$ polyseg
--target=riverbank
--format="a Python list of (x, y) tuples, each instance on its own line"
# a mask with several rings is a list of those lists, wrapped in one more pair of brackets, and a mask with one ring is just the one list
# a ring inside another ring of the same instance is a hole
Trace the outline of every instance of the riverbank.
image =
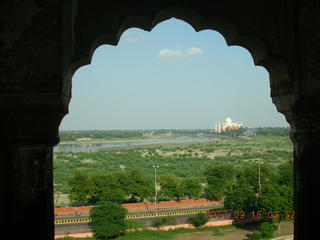
[(134, 142), (149, 141), (166, 139), (170, 139), (170, 137), (164, 137), (159, 136), (155, 137), (151, 137), (137, 138), (131, 139), (133, 138), (117, 139), (112, 140), (108, 139), (95, 139), (83, 141), (61, 141), (58, 146), (61, 145), (78, 145), (95, 144), (114, 143)]
[(79, 142), (69, 141), (71, 142), (64, 142), (60, 144), (54, 148), (54, 152), (93, 152), (101, 150), (105, 150), (117, 148), (134, 147), (145, 146), (152, 145), (152, 146), (160, 144), (161, 145), (168, 144), (173, 145), (179, 143), (189, 143), (200, 142), (215, 141), (215, 138), (201, 137), (190, 137), (183, 136), (179, 137), (170, 137), (156, 138), (142, 139), (128, 140), (130, 139), (122, 140), (94, 140)]

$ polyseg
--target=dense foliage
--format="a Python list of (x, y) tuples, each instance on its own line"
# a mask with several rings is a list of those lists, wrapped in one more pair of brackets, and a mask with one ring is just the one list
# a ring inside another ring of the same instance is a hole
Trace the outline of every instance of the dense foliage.
[[(100, 201), (108, 201), (121, 203), (126, 202), (141, 202), (145, 200), (152, 200), (154, 196), (154, 184), (150, 179), (143, 177), (141, 173), (137, 170), (132, 169), (123, 171), (105, 174), (95, 174), (89, 175), (83, 172), (78, 171), (71, 177), (69, 182), (70, 188), (69, 199), (82, 205), (95, 204)], [(158, 194), (158, 199), (167, 200), (175, 199), (179, 200), (183, 198), (190, 198), (192, 199), (201, 197), (202, 189), (201, 182), (195, 178), (178, 179), (175, 175), (159, 175), (158, 180), (161, 188)]]
[(159, 178), (159, 183), (161, 187), (159, 194), (161, 200), (167, 200), (174, 199), (179, 200), (185, 198), (192, 198), (190, 199), (198, 198), (201, 196), (202, 192), (202, 188), (200, 180), (197, 178), (189, 178), (179, 179), (174, 175), (160, 175)]
[(127, 213), (127, 210), (121, 206), (121, 205), (109, 202), (99, 202), (99, 204), (90, 210), (90, 217), (92, 220), (92, 228), (95, 234), (96, 238), (101, 239), (105, 239), (111, 237), (116, 236), (125, 231), (128, 227), (125, 220), (125, 217)]
[(126, 200), (137, 201), (142, 201), (146, 199), (150, 199), (154, 194), (154, 185), (150, 180), (142, 176), (138, 170), (128, 170), (105, 174), (95, 174), (89, 175), (83, 172), (77, 172), (71, 177), (69, 182), (70, 188), (70, 194), (69, 196), (70, 200), (78, 202), (82, 204), (95, 204), (100, 201), (123, 202)]
[[(280, 223), (292, 213), (293, 205), (293, 170), (292, 161), (290, 160), (278, 166), (278, 174), (273, 176), (272, 180), (267, 179), (267, 175), (263, 183), (261, 189), (255, 188), (254, 184), (253, 184), (248, 181), (244, 185), (241, 181), (236, 183), (233, 190), (227, 193), (224, 203), (225, 207), (234, 211), (243, 211), (247, 214), (253, 211), (257, 213), (258, 218), (264, 221), (272, 222), (277, 221), (278, 223), (278, 230), (280, 227)], [(251, 239), (260, 239), (258, 235), (264, 236), (263, 232), (253, 234)], [(250, 178), (249, 174), (248, 178)]]
[(256, 194), (254, 190), (248, 186), (240, 185), (237, 186), (239, 187), (235, 187), (232, 191), (227, 192), (224, 203), (224, 207), (228, 209), (232, 209), (233, 212), (238, 212), (243, 211), (247, 214), (251, 212), (252, 211), (256, 211), (257, 209), (257, 199)]
[(226, 193), (232, 189), (232, 187), (235, 183), (235, 179), (236, 171), (234, 167), (230, 164), (226, 163), (217, 163), (219, 164), (209, 165), (205, 171), (205, 175), (207, 179), (207, 182), (208, 186), (205, 190), (207, 198), (220, 198), (224, 197)]
[[(269, 221), (276, 220), (280, 223), (280, 222), (284, 220), (286, 216), (286, 212), (293, 209), (293, 188), (289, 186), (283, 185), (274, 184), (270, 184), (263, 187), (259, 196), (258, 201), (258, 207), (264, 219)], [(272, 215), (271, 218), (269, 217), (271, 212)]]
[(208, 222), (208, 218), (206, 218), (206, 214), (204, 213), (199, 213), (194, 215), (193, 215), (189, 217), (188, 218), (188, 222), (192, 224), (193, 226), (198, 227), (199, 227), (207, 223)]
[(274, 128), (268, 127), (270, 128), (258, 128), (256, 132), (257, 135), (264, 136), (279, 136), (288, 137), (290, 133), (290, 128), (288, 127), (272, 127)]
[(259, 231), (256, 231), (249, 235), (249, 239), (252, 240), (269, 239), (273, 237), (273, 234), (275, 230), (274, 225), (268, 222), (262, 222), (260, 226)]

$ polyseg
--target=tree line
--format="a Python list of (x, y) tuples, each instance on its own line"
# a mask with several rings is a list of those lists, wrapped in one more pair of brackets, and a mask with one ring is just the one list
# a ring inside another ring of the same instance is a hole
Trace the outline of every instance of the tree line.
[(290, 134), (290, 127), (267, 127), (263, 128), (257, 128), (256, 134), (260, 136), (283, 136), (288, 137)]
[[(170, 132), (175, 135), (197, 136), (197, 134), (203, 134), (207, 135), (210, 129), (151, 129), (149, 130), (80, 130), (60, 131), (59, 134), (61, 141), (74, 141), (78, 138), (106, 139), (122, 139), (133, 138), (137, 139), (146, 137), (143, 135), (151, 132), (155, 135), (161, 135)], [(265, 136), (289, 136), (290, 132), (290, 127), (260, 127), (255, 130), (256, 135)], [(248, 129), (249, 128), (243, 127), (243, 128), (221, 132), (220, 135), (231, 136), (243, 136)]]
[(75, 131), (61, 131), (59, 132), (60, 140), (63, 141), (74, 141), (79, 138), (83, 138), (102, 139), (116, 139), (139, 138), (143, 138), (143, 131), (139, 130), (79, 130)]
[[(258, 182), (258, 163), (251, 163), (241, 167), (235, 167), (231, 164), (227, 163), (222, 163), (212, 164), (207, 167), (204, 173), (206, 181), (203, 185), (199, 178), (191, 177), (179, 178), (172, 174), (165, 174), (157, 176), (157, 194), (158, 200), (170, 200), (193, 199), (204, 197), (211, 199), (226, 197), (227, 206), (230, 198), (230, 207), (237, 210), (246, 209), (250, 204), (250, 198), (260, 194), (264, 197), (265, 191), (270, 192), (281, 187), (284, 194), (291, 194), (293, 187), (293, 166), (292, 161), (288, 161), (274, 168), (270, 165), (261, 165), (260, 180), (263, 187), (260, 189)], [(146, 177), (137, 169), (129, 169), (111, 173), (88, 174), (82, 171), (76, 171), (69, 181), (70, 189), (69, 196), (70, 200), (84, 204), (95, 204), (101, 200), (120, 203), (127, 202), (140, 202), (153, 200), (155, 193), (154, 179)], [(238, 202), (248, 201), (245, 205), (233, 205)], [(246, 200), (240, 198), (242, 193)]]
[(204, 133), (208, 132), (208, 129), (153, 129), (155, 130), (149, 129), (151, 130), (79, 130), (59, 131), (60, 141), (74, 141), (78, 138), (82, 138), (103, 139), (116, 139), (145, 138), (144, 134), (151, 133), (151, 132), (155, 135), (161, 135), (170, 132), (175, 135), (182, 135), (195, 136), (200, 133)]
[[(119, 203), (130, 202), (141, 202), (153, 199), (155, 195), (155, 189), (154, 182), (150, 179), (143, 176), (139, 170), (133, 169), (126, 170), (112, 173), (102, 174), (92, 174), (90, 175), (81, 171), (76, 171), (69, 181), (70, 188), (69, 197), (71, 201), (77, 202), (83, 205), (91, 204), (93, 205), (101, 201), (107, 201)], [(158, 183), (160, 187), (159, 191), (157, 190), (158, 199), (162, 200), (181, 199), (187, 198), (192, 199), (201, 197), (202, 187), (200, 180), (196, 178), (186, 178), (180, 179), (173, 175), (160, 175), (158, 178)]]

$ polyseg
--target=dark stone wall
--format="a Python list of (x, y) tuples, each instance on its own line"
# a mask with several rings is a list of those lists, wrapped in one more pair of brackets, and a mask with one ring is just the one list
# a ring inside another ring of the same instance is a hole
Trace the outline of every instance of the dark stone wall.
[(186, 21), (198, 31), (205, 29), (217, 30), (223, 35), (229, 45), (239, 45), (249, 50), (256, 64), (265, 67), (270, 75), (270, 83), (271, 97), (279, 112), (284, 114), (292, 129), (291, 138), (294, 143), (295, 175), (295, 205), (297, 216), (295, 223), (295, 239), (311, 239), (316, 230), (312, 225), (319, 219), (314, 208), (317, 204), (316, 195), (320, 188), (320, 184), (316, 174), (320, 171), (318, 152), (320, 139), (320, 19), (318, 15), (320, 11), (320, 2), (316, 0), (231, 0), (227, 1), (207, 0), (140, 0), (136, 1), (124, 0), (113, 1), (97, 0), (5, 0), (0, 2), (0, 154), (0, 203), (1, 225), (15, 240), (32, 234), (34, 239), (53, 239), (52, 176), (52, 147), (59, 142), (58, 130), (61, 120), (68, 111), (68, 106), (71, 96), (71, 77), (78, 68), (90, 62), (94, 50), (101, 44), (111, 44), (116, 45), (122, 33), (130, 27), (138, 27), (149, 31), (160, 22), (173, 17)]

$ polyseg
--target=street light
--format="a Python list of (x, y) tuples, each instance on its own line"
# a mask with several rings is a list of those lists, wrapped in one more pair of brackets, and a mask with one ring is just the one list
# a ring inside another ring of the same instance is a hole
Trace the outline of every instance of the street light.
[(259, 190), (261, 190), (261, 169), (260, 164), (264, 164), (263, 163), (260, 158), (257, 163), (256, 161), (257, 164), (258, 162), (259, 169), (259, 173), (258, 174), (259, 178), (258, 182), (259, 180), (258, 186), (259, 184)]
[(155, 214), (156, 212), (156, 202), (157, 196), (156, 181), (156, 169), (160, 167), (158, 166), (153, 165), (152, 167), (154, 168), (155, 172), (155, 197), (154, 210)]

